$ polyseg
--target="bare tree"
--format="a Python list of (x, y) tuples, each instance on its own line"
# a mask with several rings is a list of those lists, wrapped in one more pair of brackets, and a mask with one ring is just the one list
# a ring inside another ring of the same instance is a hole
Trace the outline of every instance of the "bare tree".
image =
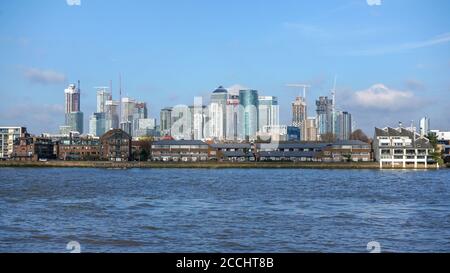
[(367, 136), (361, 129), (358, 129), (353, 132), (352, 133), (350, 137), (351, 140), (359, 140), (363, 142), (370, 143), (370, 140)]
[(331, 133), (327, 133), (320, 135), (320, 137), (321, 141), (326, 142), (327, 142), (331, 143), (336, 141), (336, 139), (337, 139), (335, 134)]

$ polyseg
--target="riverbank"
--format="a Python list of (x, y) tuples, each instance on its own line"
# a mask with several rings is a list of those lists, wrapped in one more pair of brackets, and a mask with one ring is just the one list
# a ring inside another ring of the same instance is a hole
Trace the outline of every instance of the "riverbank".
[[(376, 162), (120, 162), (98, 161), (53, 161), (41, 162), (19, 161), (0, 161), (0, 167), (36, 167), (59, 168), (96, 168), (117, 169), (140, 168), (201, 168), (210, 169), (233, 168), (246, 168), (250, 169), (257, 168), (294, 169), (298, 168), (315, 169), (379, 169), (379, 164)], [(428, 169), (436, 169), (436, 165), (428, 165)], [(404, 169), (402, 166), (398, 166), (393, 169)], [(418, 169), (426, 169), (422, 166), (419, 166)], [(384, 169), (392, 169), (392, 167), (384, 167)], [(411, 166), (406, 168), (407, 169), (415, 169)]]

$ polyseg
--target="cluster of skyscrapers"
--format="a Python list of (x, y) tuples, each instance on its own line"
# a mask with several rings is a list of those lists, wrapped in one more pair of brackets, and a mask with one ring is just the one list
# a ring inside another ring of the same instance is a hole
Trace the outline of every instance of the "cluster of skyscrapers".
[[(93, 136), (100, 136), (109, 130), (120, 128), (135, 138), (145, 136), (169, 136), (175, 139), (190, 139), (222, 141), (250, 141), (257, 140), (288, 141), (292, 140), (311, 141), (319, 141), (331, 137), (337, 140), (349, 140), (352, 130), (352, 121), (351, 116), (348, 112), (336, 110), (334, 95), (330, 98), (321, 96), (316, 102), (316, 113), (315, 117), (309, 117), (307, 104), (305, 96), (298, 96), (292, 103), (292, 123), (288, 125), (280, 125), (278, 97), (272, 96), (262, 96), (254, 89), (244, 89), (237, 91), (230, 91), (221, 86), (211, 93), (209, 103), (205, 105), (202, 97), (194, 97), (194, 104), (190, 106), (182, 105), (163, 108), (160, 113), (160, 122), (159, 127), (155, 118), (149, 118), (147, 104), (128, 97), (120, 96), (119, 100), (114, 100), (112, 96), (111, 87), (97, 87), (96, 96), (97, 100), (96, 111), (89, 117), (89, 134)], [(80, 109), (80, 82), (78, 86), (71, 84), (65, 91), (65, 124), (60, 127), (60, 134), (66, 134), (74, 131), (83, 134), (83, 113)]]
[[(97, 100), (96, 111), (89, 117), (89, 134), (93, 136), (100, 136), (112, 129), (122, 129), (133, 137), (137, 137), (151, 135), (155, 135), (156, 127), (156, 119), (152, 119), (148, 117), (147, 103), (138, 101), (128, 97), (122, 97), (118, 100), (113, 100), (110, 87), (98, 87), (96, 95)], [(60, 133), (66, 135), (73, 131), (83, 135), (83, 112), (80, 111), (80, 82), (77, 87), (72, 83), (65, 91), (65, 124), (60, 127)]]
[(336, 110), (334, 100), (327, 97), (321, 97), (316, 102), (316, 117), (308, 117), (306, 97), (298, 96), (292, 104), (292, 123), (288, 125), (280, 125), (278, 97), (272, 96), (260, 96), (257, 90), (247, 89), (240, 90), (236, 93), (231, 92), (221, 86), (212, 92), (209, 104), (204, 106), (202, 97), (195, 98), (193, 106), (179, 105), (162, 109), (160, 116), (161, 136), (170, 136), (176, 139), (208, 139), (220, 141), (266, 140), (285, 141), (293, 140), (312, 141), (318, 141), (327, 136), (337, 140), (349, 140), (352, 130), (352, 123), (351, 116), (348, 112)]
[(190, 106), (183, 105), (179, 105), (162, 109), (160, 115), (161, 135), (165, 136), (169, 135), (176, 139), (210, 139), (220, 141), (228, 141), (253, 140), (260, 136), (265, 129), (266, 131), (275, 126), (279, 126), (279, 108), (277, 98), (272, 96), (259, 96), (257, 90), (247, 89), (241, 90), (237, 93), (233, 93), (220, 86), (211, 93), (209, 105), (204, 105), (201, 97), (194, 98), (194, 105)]

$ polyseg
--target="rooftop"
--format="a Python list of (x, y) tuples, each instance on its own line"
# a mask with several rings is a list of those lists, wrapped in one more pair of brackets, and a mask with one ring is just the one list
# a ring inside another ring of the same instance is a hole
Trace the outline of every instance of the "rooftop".
[(219, 86), (218, 88), (213, 91), (213, 93), (228, 93), (228, 90), (223, 87), (224, 86)]
[(208, 144), (200, 140), (159, 140), (161, 141), (156, 141), (152, 144), (155, 145), (208, 145)]

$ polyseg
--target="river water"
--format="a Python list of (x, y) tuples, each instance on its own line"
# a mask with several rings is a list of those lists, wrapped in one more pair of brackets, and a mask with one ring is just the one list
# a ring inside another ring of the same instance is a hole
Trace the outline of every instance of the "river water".
[(60, 168), (0, 168), (0, 252), (68, 252), (66, 246), (69, 241), (79, 242), (82, 252), (367, 252), (367, 242), (375, 241), (380, 244), (382, 252), (450, 252), (450, 170), (322, 170), (300, 169), (137, 169), (122, 170)]

